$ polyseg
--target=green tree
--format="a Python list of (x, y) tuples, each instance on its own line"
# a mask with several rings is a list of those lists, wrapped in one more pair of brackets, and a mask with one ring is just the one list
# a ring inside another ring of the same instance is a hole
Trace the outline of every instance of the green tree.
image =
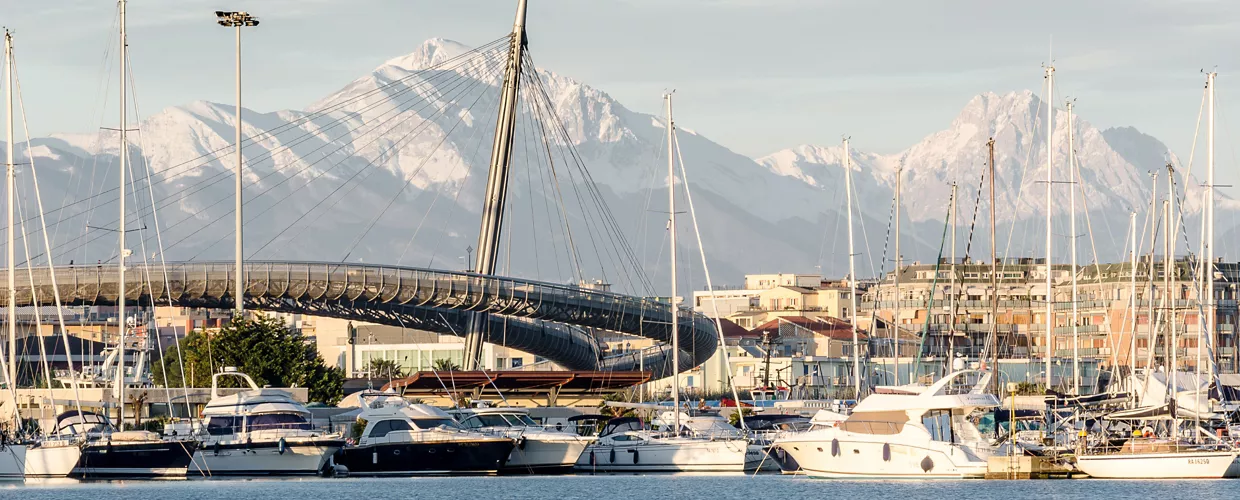
[[(210, 387), (212, 372), (227, 366), (232, 366), (252, 377), (257, 384), (281, 387), (304, 387), (308, 389), (310, 400), (334, 405), (343, 397), (344, 371), (327, 367), (313, 342), (297, 331), (288, 328), (281, 319), (257, 315), (256, 319), (235, 319), (217, 332), (193, 331), (182, 340), (180, 353), (175, 345), (167, 348), (161, 362), (154, 363), (151, 376), (155, 382), (161, 384), (166, 382), (169, 387), (180, 387), (184, 384), (194, 387)], [(220, 381), (225, 386), (238, 387), (242, 381), (230, 376)]]
[(452, 360), (446, 358), (434, 359), (432, 366), (435, 371), (457, 371), (461, 370), (460, 366)]
[(379, 359), (371, 359), (368, 364), (366, 370), (372, 378), (380, 378), (395, 379), (404, 377), (402, 368), (395, 360)]

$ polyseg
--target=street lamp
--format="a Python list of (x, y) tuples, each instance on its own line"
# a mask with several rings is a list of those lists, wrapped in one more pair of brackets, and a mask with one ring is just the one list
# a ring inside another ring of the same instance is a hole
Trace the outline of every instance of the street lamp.
[(235, 231), (236, 235), (235, 248), (235, 315), (239, 317), (243, 315), (244, 309), (243, 304), (244, 284), (243, 253), (242, 204), (242, 161), (241, 80), (241, 28), (258, 26), (259, 21), (246, 12), (235, 12), (215, 11), (220, 26), (236, 28), (236, 109), (235, 144), (236, 158)]

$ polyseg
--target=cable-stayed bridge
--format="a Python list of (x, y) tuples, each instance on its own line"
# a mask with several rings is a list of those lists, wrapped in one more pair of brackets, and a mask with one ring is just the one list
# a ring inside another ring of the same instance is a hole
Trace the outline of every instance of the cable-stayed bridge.
[[(513, 347), (575, 370), (650, 370), (656, 379), (700, 365), (714, 353), (719, 340), (714, 323), (706, 317), (653, 298), (655, 289), (573, 144), (574, 140), (526, 48), (523, 1), (513, 33), (460, 54), (428, 59), (428, 66), (405, 74), (377, 73), (364, 89), (353, 86), (281, 124), (254, 130), (237, 144), (219, 147), (188, 160), (150, 159), (143, 147), (138, 160), (126, 163), (131, 145), (121, 132), (120, 169), (113, 169), (107, 154), (93, 154), (95, 165), (48, 171), (43, 175), (72, 174), (49, 183), (66, 195), (58, 205), (21, 208), (10, 228), (22, 234), (8, 250), (25, 251), (13, 273), (17, 290), (0, 298), (2, 306), (54, 305), (89, 306), (243, 308), (341, 318), (456, 335), (466, 338), (465, 369), (478, 366), (483, 342)], [(461, 227), (460, 214), (433, 213), (440, 199), (458, 200), (468, 183), (470, 159), (490, 150), (475, 262), (467, 262), (472, 273), (399, 265), (414, 241), (432, 240), (431, 264), (449, 227)], [(283, 261), (280, 250), (306, 244), (334, 213), (347, 211), (351, 205), (367, 205), (366, 220), (350, 221), (343, 230), (356, 230), (337, 262)], [(505, 277), (521, 245), (532, 247), (535, 262), (584, 284), (590, 276), (612, 277), (623, 283), (633, 296), (543, 280)], [(391, 242), (366, 240), (394, 230), (386, 218), (399, 218), (412, 233), (395, 266), (353, 263), (368, 246), (387, 247)], [(679, 368), (671, 369), (672, 350), (667, 344), (611, 356), (602, 347), (599, 333), (616, 332), (671, 343), (672, 314), (678, 314)], [(244, 225), (248, 245), (245, 260), (238, 242), (236, 260), (244, 265), (200, 260), (220, 243), (238, 238)], [(211, 169), (229, 154), (243, 152), (246, 178), (234, 194), (214, 187), (243, 174)], [(509, 185), (524, 173), (527, 206), (517, 210), (507, 201)], [(32, 198), (18, 185), (12, 197), (26, 205), (40, 193), (31, 156)], [(211, 233), (211, 228), (236, 216), (237, 232)], [(420, 183), (436, 176), (461, 179), (434, 189)], [(381, 189), (355, 191), (374, 175)], [(139, 233), (120, 249), (111, 238)], [(494, 132), (475, 117), (496, 116)], [(443, 223), (439, 230), (422, 232), (428, 220)], [(122, 171), (119, 187), (102, 181)], [(408, 171), (394, 163), (416, 157)], [(257, 233), (250, 226), (270, 221), (272, 225)], [(525, 168), (509, 178), (513, 163)], [(184, 217), (160, 218), (179, 209)], [(76, 185), (86, 185), (88, 193), (72, 192)], [(163, 263), (166, 254), (185, 261)], [(437, 163), (451, 165), (431, 174)], [(121, 200), (119, 214), (109, 207)], [(381, 197), (357, 195), (384, 191)]]
[[(244, 302), (249, 309), (312, 315), (369, 322), (463, 336), (472, 312), (485, 312), (484, 341), (520, 349), (575, 370), (651, 370), (656, 378), (671, 374), (666, 348), (660, 347), (647, 352), (606, 357), (593, 331), (619, 332), (669, 343), (671, 306), (665, 302), (590, 289), (511, 278), (438, 270), (331, 262), (247, 261)], [(126, 297), (130, 304), (227, 309), (233, 307), (234, 264), (209, 262), (130, 266), (127, 271), (143, 279), (126, 287)], [(117, 303), (119, 274), (115, 264), (56, 266), (54, 283), (51, 268), (17, 269), (16, 307), (54, 304), (56, 287), (65, 306), (112, 306)], [(699, 365), (714, 353), (717, 341), (712, 320), (682, 309), (680, 321), (681, 371)], [(7, 297), (0, 297), (0, 306), (8, 307)], [(0, 271), (0, 282), (7, 280), (7, 271)]]

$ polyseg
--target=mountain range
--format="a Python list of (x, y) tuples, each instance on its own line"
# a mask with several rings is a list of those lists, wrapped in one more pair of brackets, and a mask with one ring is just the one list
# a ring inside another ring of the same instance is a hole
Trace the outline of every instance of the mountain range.
[[(368, 262), (463, 269), (476, 241), (502, 74), (501, 52), (469, 57), (469, 46), (433, 38), (410, 54), (392, 59), (305, 109), (262, 112), (244, 109), (246, 248), (251, 258)], [(629, 292), (667, 291), (667, 156), (665, 118), (630, 110), (602, 90), (540, 68), (541, 85), (525, 84), (517, 126), (499, 268), (503, 273), (557, 282), (601, 279)], [(957, 255), (977, 258), (989, 252), (988, 194), (984, 189), (988, 140), (994, 137), (999, 256), (1042, 256), (1045, 252), (1046, 176), (1046, 104), (1030, 91), (976, 95), (943, 128), (895, 155), (851, 150), (857, 208), (858, 275), (875, 275), (894, 261), (889, 221), (898, 178), (901, 186), (901, 252), (908, 263), (951, 254), (945, 229), (953, 183), (958, 186)], [(716, 284), (738, 283), (745, 272), (816, 272), (838, 277), (847, 271), (843, 145), (799, 145), (755, 159), (740, 155), (692, 130), (693, 116), (677, 116), (678, 139), (708, 262)], [(130, 246), (137, 256), (152, 257), (162, 245), (169, 259), (231, 259), (234, 106), (200, 101), (162, 110), (143, 119), (131, 137), (131, 168), (138, 182), (129, 187), (129, 229), (138, 228)], [(1130, 127), (1099, 130), (1077, 116), (1071, 129), (1079, 173), (1076, 211), (1080, 262), (1125, 260), (1129, 212), (1135, 210), (1140, 231), (1155, 187), (1149, 173), (1179, 160), (1158, 140)], [(60, 134), (33, 140), (31, 150), (17, 149), (37, 167), (58, 261), (115, 259), (116, 195), (119, 141), (113, 131), (94, 134)], [(1067, 113), (1056, 108), (1051, 209), (1057, 262), (1067, 255), (1071, 206)], [(684, 193), (678, 197), (680, 258), (690, 289), (705, 285)], [(1189, 185), (1183, 202), (1185, 238), (1196, 243), (1201, 189), (1194, 176), (1177, 175), (1177, 186)], [(1237, 201), (1219, 197), (1219, 236), (1234, 239)], [(27, 172), (21, 172), (23, 214), (34, 215)]]

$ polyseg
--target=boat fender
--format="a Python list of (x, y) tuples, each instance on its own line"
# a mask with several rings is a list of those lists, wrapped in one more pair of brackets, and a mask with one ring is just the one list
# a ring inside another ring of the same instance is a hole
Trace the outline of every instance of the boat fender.
[(920, 466), (924, 472), (928, 473), (933, 470), (934, 466), (933, 460), (927, 455), (920, 463)]
[(589, 464), (592, 466), (598, 465), (597, 464), (596, 458), (594, 450), (591, 450), (590, 453)]
[(213, 445), (213, 452), (215, 456), (218, 456), (222, 450), (222, 445), (220, 441), (216, 441)]
[(639, 463), (639, 450), (633, 450), (633, 464), (636, 464), (635, 465)]
[(831, 455), (834, 457), (839, 456), (841, 452), (840, 445), (838, 439), (833, 439), (831, 445)]
[(517, 438), (516, 443), (517, 447), (521, 450), (524, 450), (526, 447), (526, 442), (527, 440), (525, 436), (522, 436)]
[(614, 447), (610, 450), (610, 454), (609, 459), (610, 463), (615, 463), (616, 455)]
[(287, 444), (285, 438), (281, 437), (277, 445), (278, 454), (283, 455), (287, 448)]
[(251, 452), (252, 439), (251, 437), (247, 437), (246, 443), (246, 447), (245, 451), (248, 453)]
[(884, 461), (891, 461), (891, 448), (889, 443), (884, 443), (882, 450), (882, 457)]

